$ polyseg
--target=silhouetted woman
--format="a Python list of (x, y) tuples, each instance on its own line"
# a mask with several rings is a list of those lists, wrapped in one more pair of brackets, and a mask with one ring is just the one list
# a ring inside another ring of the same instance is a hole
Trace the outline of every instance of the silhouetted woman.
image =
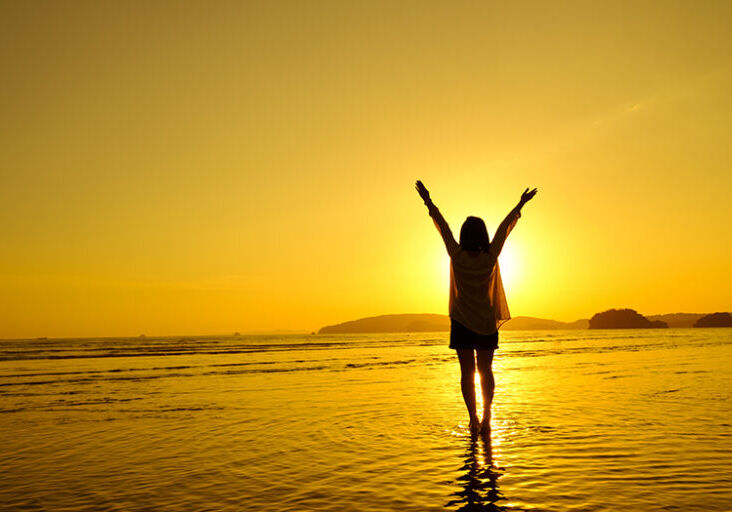
[[(495, 385), (492, 370), (493, 353), (498, 346), (498, 327), (510, 318), (497, 260), (507, 236), (519, 219), (523, 205), (533, 198), (538, 189), (525, 190), (518, 204), (499, 226), (491, 243), (483, 219), (470, 216), (463, 223), (460, 233), (460, 244), (456, 242), (447, 223), (431, 199), (428, 191), (421, 181), (416, 181), (416, 187), (444, 241), (450, 260), (449, 316), (451, 320), (450, 347), (456, 350), (461, 369), (461, 389), (470, 417), (470, 432), (490, 431), (491, 407)], [(484, 408), (482, 425), (476, 413), (474, 378), (476, 362), (476, 353), (478, 370), (481, 375)]]

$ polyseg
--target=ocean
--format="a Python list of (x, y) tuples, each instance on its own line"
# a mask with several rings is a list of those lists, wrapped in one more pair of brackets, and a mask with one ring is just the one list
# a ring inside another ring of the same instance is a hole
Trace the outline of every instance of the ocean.
[(732, 511), (732, 329), (653, 329), (637, 330), (502, 331), (494, 362), (496, 385), (491, 438), (472, 438), (459, 386), (459, 367), (446, 333), (13, 340), (0, 340), (0, 510), (97, 511), (409, 511), (452, 510), (523, 511)]

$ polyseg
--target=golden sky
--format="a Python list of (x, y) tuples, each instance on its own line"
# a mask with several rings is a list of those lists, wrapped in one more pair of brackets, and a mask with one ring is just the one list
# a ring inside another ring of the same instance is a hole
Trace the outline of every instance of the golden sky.
[(507, 242), (501, 262), (511, 313), (572, 321), (612, 307), (633, 307), (644, 314), (732, 310), (732, 140), (732, 46), (730, 2), (336, 2), (4, 2), (0, 8), (1, 115), (0, 220), (0, 337), (186, 334), (306, 329), (377, 314), (412, 312), (447, 313), (448, 259), (440, 238), (412, 184), (422, 178), (456, 235), (466, 215), (483, 216), (491, 234), (526, 186), (540, 188)]

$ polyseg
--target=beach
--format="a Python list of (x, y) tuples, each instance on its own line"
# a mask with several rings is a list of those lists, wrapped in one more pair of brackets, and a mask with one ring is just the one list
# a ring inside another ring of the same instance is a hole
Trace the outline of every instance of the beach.
[(459, 368), (445, 333), (342, 335), (282, 335), (22, 340), (0, 340), (0, 509), (66, 511), (133, 510), (422, 511), (426, 510), (651, 511), (728, 511), (732, 503), (732, 329), (645, 329), (633, 330), (515, 331), (501, 333), (494, 364), (497, 386), (493, 409), (493, 430), (488, 443), (470, 436), (459, 387)]

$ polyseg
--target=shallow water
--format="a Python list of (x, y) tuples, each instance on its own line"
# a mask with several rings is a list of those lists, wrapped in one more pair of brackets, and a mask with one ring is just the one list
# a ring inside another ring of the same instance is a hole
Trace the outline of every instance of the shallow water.
[(490, 442), (470, 438), (459, 388), (459, 371), (454, 353), (447, 348), (447, 333), (382, 335), (340, 335), (0, 341), (0, 510), (334, 510), (484, 510), (599, 511), (632, 510), (727, 511), (732, 509), (732, 329), (670, 329), (662, 330), (503, 332), (494, 363), (497, 385)]

